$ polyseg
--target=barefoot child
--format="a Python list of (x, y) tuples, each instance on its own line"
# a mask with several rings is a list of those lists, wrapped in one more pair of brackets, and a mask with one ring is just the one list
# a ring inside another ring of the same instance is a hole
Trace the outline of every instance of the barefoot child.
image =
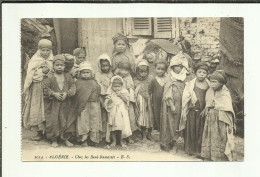
[(208, 73), (208, 66), (205, 62), (201, 62), (194, 65), (194, 71), (197, 77), (187, 83), (184, 90), (182, 100), (182, 113), (179, 128), (180, 131), (185, 130), (184, 141), (184, 148), (186, 152), (190, 155), (195, 155), (198, 157), (200, 156), (201, 148), (202, 135), (204, 126), (204, 120), (205, 118), (200, 115), (202, 110), (204, 110), (205, 106), (205, 96), (207, 91), (209, 87), (209, 82), (206, 78)]
[(82, 62), (79, 67), (79, 77), (76, 82), (76, 86), (77, 90), (73, 100), (73, 105), (76, 109), (75, 114), (77, 117), (77, 135), (83, 146), (88, 146), (87, 140), (89, 136), (89, 138), (94, 144), (99, 143), (101, 139), (102, 127), (102, 122), (100, 104), (100, 97), (101, 89), (98, 83), (94, 79), (94, 72), (90, 64)]
[(202, 139), (201, 155), (203, 158), (215, 161), (228, 161), (226, 160), (233, 161), (233, 153), (234, 145), (233, 138), (234, 120), (235, 116), (232, 105), (232, 101), (229, 90), (225, 85), (227, 81), (224, 71), (220, 70), (215, 70), (217, 71), (213, 72), (210, 78), (210, 87), (206, 94), (206, 107), (202, 114), (206, 116)]
[(112, 72), (115, 73), (117, 69), (119, 64), (121, 61), (126, 62), (128, 62), (130, 65), (130, 75), (131, 73), (132, 77), (135, 72), (135, 58), (133, 53), (130, 49), (129, 43), (127, 37), (122, 34), (119, 33), (113, 37), (114, 48), (112, 60)]
[(51, 140), (52, 146), (57, 147), (58, 146), (57, 141), (59, 137), (64, 141), (67, 146), (72, 146), (68, 139), (71, 138), (64, 133), (66, 129), (67, 122), (68, 116), (68, 112), (70, 105), (71, 97), (75, 95), (76, 89), (74, 81), (69, 73), (64, 74), (65, 64), (65, 59), (63, 55), (56, 55), (53, 60), (53, 65), (54, 73), (50, 74), (48, 78), (44, 81), (45, 107), (46, 127), (46, 131), (47, 139)]
[(150, 94), (152, 99), (151, 100), (154, 119), (154, 122), (153, 129), (159, 131), (160, 127), (160, 117), (162, 98), (163, 94), (164, 86), (166, 82), (166, 78), (165, 74), (167, 70), (167, 64), (166, 60), (162, 59), (157, 59), (155, 62), (155, 70), (156, 74), (155, 78), (153, 78), (149, 86), (149, 94)]
[(98, 84), (100, 85), (101, 89), (101, 94), (100, 98), (101, 102), (101, 109), (102, 121), (102, 125), (103, 133), (102, 138), (105, 137), (106, 133), (107, 123), (107, 112), (104, 106), (104, 103), (107, 90), (110, 84), (111, 78), (113, 77), (113, 73), (111, 71), (111, 61), (109, 56), (105, 53), (98, 57), (98, 65), (99, 71), (95, 74), (95, 78)]
[(119, 76), (115, 76), (113, 77), (112, 77), (110, 86), (107, 91), (107, 95), (108, 95), (105, 102), (105, 107), (108, 112), (108, 124), (106, 141), (110, 143), (110, 134), (112, 137), (112, 141), (111, 145), (112, 147), (116, 145), (116, 137), (118, 136), (120, 142), (119, 142), (122, 147), (126, 147), (126, 145), (123, 139), (128, 137), (132, 135), (128, 113), (129, 101), (129, 94), (127, 90), (123, 88), (123, 79)]
[(31, 139), (37, 141), (42, 140), (45, 129), (44, 103), (43, 88), (42, 81), (52, 69), (53, 63), (52, 45), (51, 41), (45, 39), (41, 39), (38, 44), (38, 49), (37, 51), (30, 60), (28, 66), (27, 73), (24, 85), (25, 104), (23, 110), (23, 124), (25, 128), (29, 128), (32, 130), (37, 132), (36, 136)]
[(161, 149), (164, 150), (168, 151), (171, 150), (173, 146), (174, 147), (173, 151), (175, 154), (177, 150), (176, 141), (179, 136), (178, 132), (177, 132), (181, 115), (182, 96), (185, 84), (187, 70), (185, 69), (189, 66), (187, 66), (187, 62), (182, 58), (180, 58), (176, 55), (178, 57), (173, 57), (171, 60), (169, 68), (169, 74), (168, 74), (166, 83), (164, 87), (164, 91), (163, 95), (161, 111), (161, 117), (160, 115), (161, 123), (160, 133)]
[[(153, 141), (151, 134), (154, 122), (153, 117), (151, 105), (151, 100), (150, 96), (148, 92), (148, 86), (150, 83), (152, 79), (152, 77), (149, 73), (149, 69), (148, 64), (146, 60), (140, 60), (138, 64), (137, 63), (136, 73), (136, 77), (134, 81), (135, 85), (135, 94), (136, 104), (135, 109), (138, 127), (139, 126), (141, 127), (142, 135), (142, 140), (144, 140), (147, 138), (151, 141)], [(146, 130), (148, 130), (148, 134), (146, 134)]]

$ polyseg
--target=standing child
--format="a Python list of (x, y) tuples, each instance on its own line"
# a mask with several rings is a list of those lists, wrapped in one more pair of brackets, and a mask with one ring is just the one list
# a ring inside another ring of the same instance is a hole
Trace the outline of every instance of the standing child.
[(161, 111), (161, 117), (160, 115), (161, 123), (160, 134), (161, 148), (164, 150), (168, 151), (174, 147), (174, 152), (175, 154), (177, 150), (177, 146), (176, 141), (179, 136), (178, 132), (177, 132), (181, 115), (182, 96), (186, 80), (187, 66), (187, 62), (182, 58), (178, 58), (180, 57), (176, 56), (171, 59), (171, 60), (169, 68), (169, 74), (168, 74), (166, 83), (164, 87), (164, 90)]
[(210, 87), (206, 94), (206, 107), (202, 114), (206, 116), (202, 140), (201, 155), (203, 158), (215, 161), (224, 161), (228, 160), (232, 161), (233, 157), (232, 153), (234, 146), (233, 138), (234, 120), (235, 116), (232, 105), (232, 101), (229, 90), (225, 85), (227, 81), (224, 71), (220, 70), (215, 70), (217, 71), (213, 72), (210, 78)]
[(101, 105), (102, 125), (103, 133), (102, 138), (105, 137), (106, 133), (107, 123), (107, 119), (108, 117), (107, 112), (104, 106), (104, 103), (107, 90), (110, 84), (111, 78), (113, 77), (113, 73), (111, 71), (111, 61), (109, 56), (105, 53), (98, 57), (98, 65), (99, 71), (95, 74), (95, 78), (98, 84), (100, 85), (101, 89), (101, 97), (100, 95)]
[(110, 133), (112, 137), (112, 141), (111, 145), (112, 147), (116, 145), (117, 134), (119, 137), (120, 144), (122, 147), (126, 147), (126, 145), (123, 139), (128, 137), (132, 135), (128, 113), (129, 101), (129, 94), (127, 90), (123, 88), (123, 79), (119, 76), (116, 76), (112, 77), (110, 86), (107, 91), (107, 95), (108, 95), (105, 102), (105, 106), (108, 112), (108, 120), (107, 139), (106, 137), (107, 142), (110, 142)]
[(129, 43), (127, 37), (122, 34), (119, 33), (113, 37), (114, 48), (112, 60), (112, 72), (115, 73), (117, 69), (119, 64), (121, 61), (126, 62), (128, 62), (130, 65), (130, 74), (133, 75), (134, 75), (135, 71), (135, 58), (133, 53), (130, 49)]
[(184, 90), (182, 100), (182, 114), (180, 123), (179, 130), (185, 130), (184, 143), (184, 148), (187, 153), (191, 155), (195, 155), (198, 157), (200, 156), (201, 148), (202, 136), (204, 125), (204, 121), (205, 117), (200, 116), (202, 110), (204, 110), (205, 106), (205, 96), (207, 91), (209, 87), (209, 82), (206, 78), (208, 73), (208, 66), (205, 62), (201, 62), (194, 65), (194, 71), (197, 77), (187, 83)]
[(23, 124), (25, 128), (29, 128), (32, 130), (37, 132), (37, 135), (30, 139), (37, 141), (42, 140), (45, 129), (44, 103), (43, 88), (42, 81), (52, 69), (53, 63), (52, 45), (51, 41), (45, 39), (41, 39), (38, 44), (38, 49), (37, 51), (30, 60), (28, 66), (26, 78), (24, 83), (24, 87), (25, 103), (22, 116), (23, 118)]
[(64, 74), (65, 64), (65, 59), (63, 55), (55, 55), (53, 62), (54, 73), (50, 74), (48, 78), (45, 80), (44, 85), (45, 103), (46, 131), (47, 139), (51, 140), (53, 148), (58, 146), (57, 141), (59, 137), (64, 141), (67, 146), (73, 146), (69, 141), (69, 136), (65, 135), (66, 125), (67, 127), (68, 112), (70, 105), (70, 98), (75, 95), (76, 89), (75, 84), (72, 78), (69, 73)]
[(81, 47), (82, 48), (77, 48), (73, 50), (74, 60), (74, 65), (70, 71), (70, 73), (72, 76), (72, 77), (77, 79), (79, 72), (79, 66), (81, 63), (86, 61), (86, 52), (85, 48)]
[(157, 59), (155, 62), (155, 68), (156, 74), (155, 78), (153, 78), (149, 86), (149, 94), (151, 95), (152, 101), (152, 107), (154, 119), (154, 122), (153, 129), (159, 131), (160, 127), (160, 118), (161, 106), (163, 94), (164, 86), (166, 82), (166, 78), (165, 74), (167, 70), (167, 63), (165, 59)]
[[(142, 134), (142, 138), (144, 141), (147, 137), (150, 141), (154, 141), (151, 134), (154, 122), (153, 117), (151, 105), (151, 100), (150, 96), (148, 92), (148, 86), (150, 83), (152, 79), (152, 77), (149, 73), (149, 69), (148, 64), (146, 60), (140, 60), (138, 64), (137, 63), (136, 73), (136, 77), (134, 81), (135, 85), (135, 89), (136, 107), (135, 107), (137, 122), (140, 127), (141, 127)], [(148, 128), (148, 134), (145, 133)]]
[(76, 86), (77, 90), (73, 100), (73, 105), (76, 109), (75, 114), (77, 117), (77, 133), (79, 140), (83, 143), (82, 146), (88, 146), (87, 140), (89, 136), (91, 141), (95, 143), (99, 143), (101, 139), (102, 126), (102, 122), (100, 104), (100, 97), (101, 89), (98, 83), (94, 79), (94, 75), (92, 67), (89, 63), (81, 63), (79, 69), (79, 77), (76, 82)]

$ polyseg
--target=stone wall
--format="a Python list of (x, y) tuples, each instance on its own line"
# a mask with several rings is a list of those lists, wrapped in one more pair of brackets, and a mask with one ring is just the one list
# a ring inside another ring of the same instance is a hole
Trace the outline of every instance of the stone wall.
[(214, 56), (218, 55), (219, 49), (219, 38), (220, 22), (220, 18), (180, 18), (180, 30), (183, 37), (188, 41), (189, 41), (192, 47), (192, 51), (195, 53), (195, 57), (197, 57), (201, 56), (202, 60), (206, 60)]

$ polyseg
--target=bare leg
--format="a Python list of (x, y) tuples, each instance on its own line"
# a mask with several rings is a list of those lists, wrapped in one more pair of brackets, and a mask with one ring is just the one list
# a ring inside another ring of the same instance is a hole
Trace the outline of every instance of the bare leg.
[(120, 131), (120, 138), (119, 136), (120, 141), (120, 145), (124, 148), (126, 148), (127, 147), (125, 142), (123, 138), (122, 137), (122, 131)]
[(73, 145), (69, 140), (65, 140), (64, 142), (67, 147), (73, 147)]
[(145, 139), (146, 141), (146, 128), (145, 127), (141, 127), (142, 137), (143, 142)]
[(152, 130), (152, 128), (149, 128), (148, 130), (147, 139), (151, 141), (155, 141), (154, 140), (151, 134)]
[(56, 148), (57, 147), (58, 147), (57, 139), (54, 139), (52, 142), (51, 146)]
[(117, 132), (113, 131), (111, 133), (112, 138), (112, 142), (110, 146), (115, 147), (116, 145), (116, 133)]

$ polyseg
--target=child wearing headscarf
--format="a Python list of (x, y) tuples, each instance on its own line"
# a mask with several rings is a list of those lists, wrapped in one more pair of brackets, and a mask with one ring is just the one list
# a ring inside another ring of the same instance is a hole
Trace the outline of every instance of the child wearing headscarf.
[(100, 85), (101, 89), (101, 93), (100, 97), (101, 103), (102, 124), (103, 133), (104, 133), (102, 137), (105, 137), (105, 134), (107, 126), (107, 112), (104, 106), (104, 103), (106, 95), (107, 90), (110, 84), (111, 79), (113, 76), (113, 74), (111, 70), (111, 61), (109, 56), (107, 55), (109, 54), (104, 53), (98, 57), (98, 65), (99, 71), (95, 74), (95, 78), (98, 84)]
[(206, 159), (216, 161), (228, 161), (226, 160), (233, 161), (233, 152), (234, 146), (233, 137), (234, 123), (235, 115), (233, 110), (232, 101), (229, 90), (225, 85), (227, 83), (227, 79), (224, 71), (220, 70), (215, 70), (217, 71), (213, 72), (210, 78), (210, 87), (206, 94), (206, 106), (202, 114), (206, 117), (205, 122), (202, 139), (201, 156)]
[(205, 118), (200, 115), (202, 111), (205, 107), (205, 96), (210, 84), (207, 78), (208, 70), (208, 66), (206, 62), (201, 62), (194, 65), (194, 69), (195, 75), (196, 73), (196, 78), (192, 79), (191, 81), (187, 82), (185, 88), (183, 92), (182, 103), (182, 113), (179, 128), (180, 131), (185, 130), (184, 141), (184, 148), (186, 152), (190, 155), (195, 155), (200, 158), (201, 147), (202, 135), (204, 126), (204, 122)]
[[(136, 77), (134, 81), (135, 87), (135, 96), (136, 104), (135, 109), (138, 127), (139, 125), (141, 128), (142, 134), (142, 138), (144, 141), (147, 137), (150, 141), (154, 141), (151, 134), (154, 122), (153, 117), (151, 104), (151, 100), (150, 96), (148, 92), (148, 87), (151, 82), (152, 78), (152, 77), (149, 73), (149, 68), (148, 64), (146, 60), (140, 60), (137, 64), (136, 73)], [(148, 130), (148, 132), (146, 135), (146, 130)]]
[(164, 91), (162, 101), (161, 114), (160, 118), (161, 120), (160, 137), (161, 145), (161, 149), (168, 151), (174, 147), (173, 152), (176, 153), (177, 151), (177, 145), (176, 141), (179, 137), (179, 132), (177, 132), (181, 116), (182, 95), (187, 78), (187, 72), (186, 68), (188, 67), (187, 61), (177, 55), (171, 59), (171, 60), (165, 86), (164, 87)]
[(67, 146), (74, 146), (69, 140), (71, 133), (66, 133), (68, 117), (68, 112), (70, 105), (71, 101), (71, 97), (75, 95), (76, 89), (74, 81), (69, 73), (64, 73), (65, 65), (65, 59), (63, 55), (56, 55), (53, 60), (53, 65), (54, 73), (50, 74), (48, 78), (44, 82), (44, 89), (45, 101), (44, 99), (45, 107), (46, 129), (46, 134), (47, 138), (51, 141), (53, 148), (58, 146), (57, 142), (58, 138), (64, 141)]
[(133, 53), (130, 49), (129, 43), (127, 37), (120, 33), (119, 33), (113, 37), (114, 49), (112, 56), (112, 72), (115, 73), (116, 73), (116, 71), (120, 62), (122, 61), (124, 62), (128, 62), (130, 65), (130, 74), (133, 76), (135, 72), (135, 58)]
[(88, 137), (92, 141), (91, 144), (96, 144), (101, 141), (102, 125), (101, 111), (100, 104), (100, 98), (101, 88), (99, 84), (94, 79), (94, 72), (90, 64), (86, 62), (85, 64), (84, 62), (79, 65), (79, 77), (76, 82), (76, 93), (73, 99), (72, 105), (75, 109), (74, 114), (77, 120), (76, 125), (78, 139), (84, 147), (89, 145), (87, 141)]
[(113, 76), (111, 79), (110, 86), (107, 91), (107, 95), (105, 102), (105, 107), (108, 113), (107, 135), (106, 140), (108, 142), (110, 142), (110, 134), (112, 137), (112, 142), (110, 146), (114, 147), (116, 144), (116, 140), (118, 136), (119, 142), (122, 147), (126, 147), (125, 141), (123, 139), (128, 137), (132, 135), (129, 118), (128, 114), (129, 102), (129, 94), (127, 90), (123, 87), (123, 79), (119, 76)]
[[(125, 61), (120, 61), (118, 65), (118, 69), (116, 70), (115, 74), (123, 78), (123, 87), (128, 91), (129, 95), (129, 107), (128, 111), (129, 115), (131, 130), (133, 132), (135, 132), (138, 128), (136, 120), (136, 117), (134, 109), (135, 102), (134, 89), (134, 82), (130, 73), (131, 73), (131, 66), (129, 62)], [(130, 143), (134, 143), (134, 141), (131, 136), (130, 138), (129, 136), (129, 141)]]
[(38, 44), (38, 49), (37, 51), (30, 60), (28, 66), (26, 78), (24, 84), (24, 88), (23, 92), (25, 97), (25, 103), (22, 114), (23, 120), (23, 124), (25, 128), (29, 128), (32, 130), (37, 132), (37, 136), (31, 138), (33, 139), (31, 140), (38, 141), (42, 139), (45, 131), (45, 125), (44, 104), (43, 87), (42, 83), (43, 79), (47, 77), (48, 73), (52, 70), (53, 66), (52, 42), (46, 39), (41, 39)]
[(70, 73), (72, 76), (72, 77), (77, 79), (78, 78), (79, 70), (79, 66), (81, 63), (86, 61), (86, 52), (85, 48), (81, 47), (79, 48), (77, 48), (73, 50), (74, 61), (74, 65), (70, 71)]
[(163, 94), (164, 86), (166, 83), (166, 76), (165, 74), (167, 70), (167, 65), (168, 67), (166, 60), (162, 59), (157, 59), (155, 62), (155, 66), (156, 76), (154, 77), (149, 85), (149, 94), (151, 95), (152, 111), (153, 109), (154, 122), (153, 129), (159, 131), (160, 127), (160, 117), (162, 98)]

